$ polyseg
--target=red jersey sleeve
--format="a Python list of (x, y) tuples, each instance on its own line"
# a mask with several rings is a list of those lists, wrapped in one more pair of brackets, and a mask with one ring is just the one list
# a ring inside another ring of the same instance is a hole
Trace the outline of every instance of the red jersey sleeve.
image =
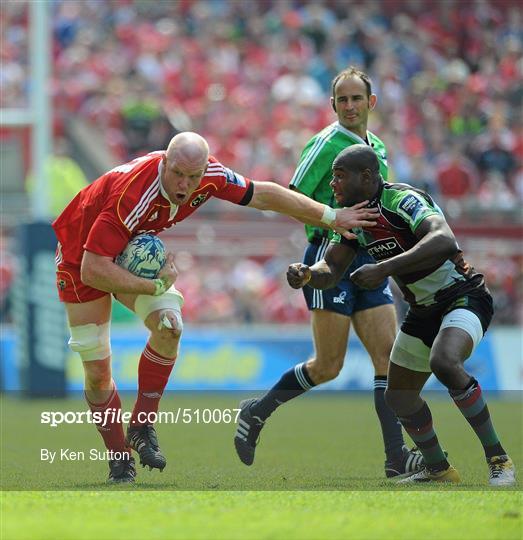
[[(141, 163), (126, 174), (121, 174), (114, 179), (107, 202), (102, 210), (96, 218), (89, 232), (84, 249), (102, 256), (114, 257), (120, 253), (134, 234), (134, 231), (149, 210), (160, 191), (160, 181), (158, 171), (158, 160), (149, 159), (146, 163)], [(119, 174), (118, 168), (110, 174)]]
[(254, 187), (252, 180), (224, 166), (218, 162), (210, 162), (206, 176), (217, 176), (222, 177), (222, 181), (220, 187), (214, 195), (218, 198), (229, 201), (236, 204), (243, 205), (247, 205), (252, 199)]

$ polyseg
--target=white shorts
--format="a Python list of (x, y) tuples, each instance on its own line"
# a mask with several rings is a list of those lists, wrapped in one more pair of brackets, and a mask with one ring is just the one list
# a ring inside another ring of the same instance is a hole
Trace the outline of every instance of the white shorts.
[[(400, 330), (394, 343), (390, 359), (392, 363), (414, 371), (427, 372), (431, 372), (429, 363), (431, 348), (424, 344), (421, 339), (405, 333)], [(476, 314), (469, 310), (463, 309), (455, 309), (444, 316), (440, 326), (440, 330), (444, 328), (460, 328), (469, 334), (473, 342), (472, 352), (480, 342), (483, 336), (483, 329), (480, 320)]]

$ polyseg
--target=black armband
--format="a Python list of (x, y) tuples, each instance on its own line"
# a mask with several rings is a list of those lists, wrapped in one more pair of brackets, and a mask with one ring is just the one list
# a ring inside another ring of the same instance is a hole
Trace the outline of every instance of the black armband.
[(244, 196), (238, 204), (241, 205), (245, 206), (249, 204), (252, 199), (254, 192), (254, 183), (251, 181)]

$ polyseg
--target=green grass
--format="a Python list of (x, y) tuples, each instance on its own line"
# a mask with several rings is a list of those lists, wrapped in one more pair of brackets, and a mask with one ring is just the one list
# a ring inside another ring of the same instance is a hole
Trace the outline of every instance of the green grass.
[[(86, 410), (81, 400), (53, 401), (2, 399), (2, 452), (0, 463), (2, 494), (1, 539), (124, 538), (285, 538), (452, 539), (521, 539), (521, 486), (495, 490), (488, 487), (486, 467), (479, 442), (450, 400), (428, 396), (438, 434), (464, 481), (460, 486), (424, 485), (406, 490), (383, 478), (383, 451), (371, 396), (366, 395), (333, 394), (310, 396), (296, 400), (281, 408), (264, 429), (253, 467), (244, 467), (237, 459), (232, 444), (235, 424), (177, 424), (156, 426), (169, 464), (163, 473), (140, 469), (135, 487), (105, 485), (107, 463), (97, 461), (43, 463), (40, 459), (40, 448), (68, 448), (89, 453), (90, 448), (103, 449), (98, 435), (92, 425), (64, 425), (54, 428), (40, 424), (40, 413), (45, 410)], [(500, 437), (517, 465), (522, 463), (521, 403), (517, 401), (496, 400), (491, 396), (488, 403)], [(182, 393), (164, 397), (162, 410), (182, 408), (221, 409), (237, 407), (238, 394), (215, 395)], [(131, 396), (124, 398), (124, 411), (132, 408)]]
[(311, 539), (330, 538), (405, 540), (521, 539), (521, 494), (512, 492), (450, 492), (442, 493), (420, 492), (228, 492), (138, 492), (108, 493), (99, 492), (13, 492), (3, 494), (2, 538), (6, 540), (37, 539), (61, 540), (170, 538), (175, 539)]
[[(391, 489), (391, 484), (383, 478), (383, 448), (371, 397), (364, 394), (311, 395), (291, 402), (277, 411), (264, 428), (253, 467), (246, 467), (239, 462), (233, 447), (234, 423), (206, 424), (196, 422), (195, 409), (231, 409), (236, 408), (240, 397), (236, 394), (179, 393), (166, 395), (162, 403), (162, 411), (173, 411), (186, 408), (192, 410), (193, 422), (185, 424), (179, 419), (177, 424), (157, 425), (161, 445), (169, 464), (163, 473), (139, 469), (137, 489), (216, 490), (368, 490)], [(2, 427), (1, 485), (3, 489), (18, 490), (113, 489), (105, 485), (107, 466), (105, 462), (89, 460), (89, 449), (103, 449), (103, 444), (93, 425), (63, 424), (54, 428), (40, 423), (41, 411), (85, 411), (86, 407), (82, 400), (26, 401), (9, 398), (3, 400)], [(435, 424), (440, 440), (463, 477), (462, 489), (487, 489), (486, 467), (480, 445), (473, 432), (449, 399), (433, 399), (429, 396)], [(522, 464), (521, 407), (517, 402), (491, 400), (489, 404), (500, 437), (516, 464)], [(62, 448), (85, 452), (85, 461), (57, 461), (52, 464), (40, 460), (41, 447), (60, 452)], [(124, 412), (132, 409), (133, 399), (127, 395), (123, 401)]]

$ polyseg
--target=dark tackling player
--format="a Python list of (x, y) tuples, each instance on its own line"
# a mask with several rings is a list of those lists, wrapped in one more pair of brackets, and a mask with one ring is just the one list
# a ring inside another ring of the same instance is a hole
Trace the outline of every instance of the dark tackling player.
[(514, 465), (499, 440), (478, 382), (464, 370), (464, 364), (487, 330), (493, 314), (492, 299), (481, 275), (466, 263), (442, 212), (428, 195), (405, 184), (388, 184), (383, 181), (375, 153), (367, 145), (354, 145), (341, 152), (334, 161), (331, 185), (338, 205), (347, 206), (363, 200), (370, 200), (369, 207), (379, 209), (378, 224), (367, 231), (355, 230), (357, 241), (334, 238), (322, 261), (310, 266), (299, 263), (289, 266), (287, 278), (291, 287), (300, 288), (307, 284), (318, 289), (328, 289), (337, 283), (355, 256), (359, 245), (364, 248), (379, 262), (365, 265), (351, 273), (351, 279), (361, 287), (372, 288), (391, 275), (402, 290), (410, 308), (396, 338), (391, 355), (386, 400), (421, 451), (426, 464), (425, 469), (399, 481), (404, 483), (421, 482), (460, 482), (459, 474), (448, 462), (433, 428), (430, 409), (419, 393), (432, 372), (447, 387), (450, 395), (482, 444), (489, 469), (489, 483), (495, 486), (515, 484)]

